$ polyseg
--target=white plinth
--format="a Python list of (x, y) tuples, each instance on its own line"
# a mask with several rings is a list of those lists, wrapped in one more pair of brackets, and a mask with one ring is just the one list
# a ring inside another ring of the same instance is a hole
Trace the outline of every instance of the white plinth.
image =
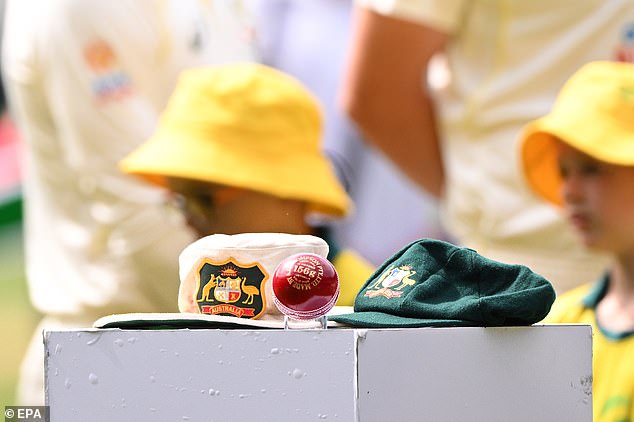
[(591, 370), (591, 330), (588, 325), (499, 328), (436, 328), (389, 330), (363, 330), (341, 329), (292, 331), (274, 330), (85, 330), (45, 332), (47, 396), (52, 422), (117, 421), (371, 421), (487, 421), (592, 421)]

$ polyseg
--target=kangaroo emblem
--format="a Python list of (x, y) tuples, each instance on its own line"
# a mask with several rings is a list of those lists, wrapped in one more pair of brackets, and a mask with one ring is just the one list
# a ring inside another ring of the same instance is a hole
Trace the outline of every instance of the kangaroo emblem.
[(217, 287), (217, 283), (216, 278), (214, 274), (211, 274), (210, 280), (206, 283), (202, 290), (202, 299), (198, 301), (203, 301), (212, 302), (215, 300), (209, 296), (211, 289)]

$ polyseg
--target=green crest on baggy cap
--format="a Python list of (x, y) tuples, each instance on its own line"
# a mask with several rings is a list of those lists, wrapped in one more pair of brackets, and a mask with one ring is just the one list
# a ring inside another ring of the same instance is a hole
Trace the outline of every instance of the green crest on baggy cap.
[(406, 246), (382, 264), (363, 286), (355, 300), (354, 313), (330, 316), (331, 320), (354, 326), (367, 327), (477, 326), (503, 326), (528, 325), (541, 321), (548, 313), (555, 299), (555, 291), (548, 281), (525, 266), (507, 264), (489, 259), (468, 248), (462, 248), (446, 242), (432, 239), (421, 239)]

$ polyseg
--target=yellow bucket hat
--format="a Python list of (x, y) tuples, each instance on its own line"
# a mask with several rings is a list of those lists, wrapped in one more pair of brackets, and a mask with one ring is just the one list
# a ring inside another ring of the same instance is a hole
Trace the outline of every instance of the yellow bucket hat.
[(140, 176), (154, 184), (165, 186), (167, 176), (203, 181), (249, 189), (284, 198), (304, 200), (309, 204), (310, 211), (333, 216), (343, 216), (350, 210), (351, 202), (338, 180), (330, 163), (321, 151), (322, 120), (318, 102), (296, 79), (269, 67), (253, 63), (239, 63), (191, 69), (183, 72), (152, 137), (121, 161), (120, 166), (124, 172)]
[(627, 63), (600, 61), (586, 64), (575, 73), (562, 88), (550, 113), (526, 125), (520, 145), (523, 170), (529, 185), (537, 194), (554, 204), (561, 206), (560, 189), (562, 181), (559, 174), (555, 138), (560, 140), (598, 160), (617, 165), (634, 166), (634, 65)]

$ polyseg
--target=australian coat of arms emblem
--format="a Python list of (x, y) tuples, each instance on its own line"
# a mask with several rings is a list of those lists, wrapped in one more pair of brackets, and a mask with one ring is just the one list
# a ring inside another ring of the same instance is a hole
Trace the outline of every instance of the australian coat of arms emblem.
[(366, 296), (371, 298), (381, 296), (388, 298), (399, 297), (403, 294), (402, 289), (407, 286), (415, 285), (415, 280), (410, 277), (416, 273), (411, 265), (406, 265), (396, 266), (392, 265), (388, 267), (376, 281), (367, 287), (365, 294)]
[(265, 311), (264, 282), (269, 278), (258, 263), (245, 265), (231, 259), (221, 263), (216, 263), (204, 260), (198, 272), (199, 281), (196, 296), (196, 301), (201, 314), (232, 316), (253, 319), (257, 318)]

